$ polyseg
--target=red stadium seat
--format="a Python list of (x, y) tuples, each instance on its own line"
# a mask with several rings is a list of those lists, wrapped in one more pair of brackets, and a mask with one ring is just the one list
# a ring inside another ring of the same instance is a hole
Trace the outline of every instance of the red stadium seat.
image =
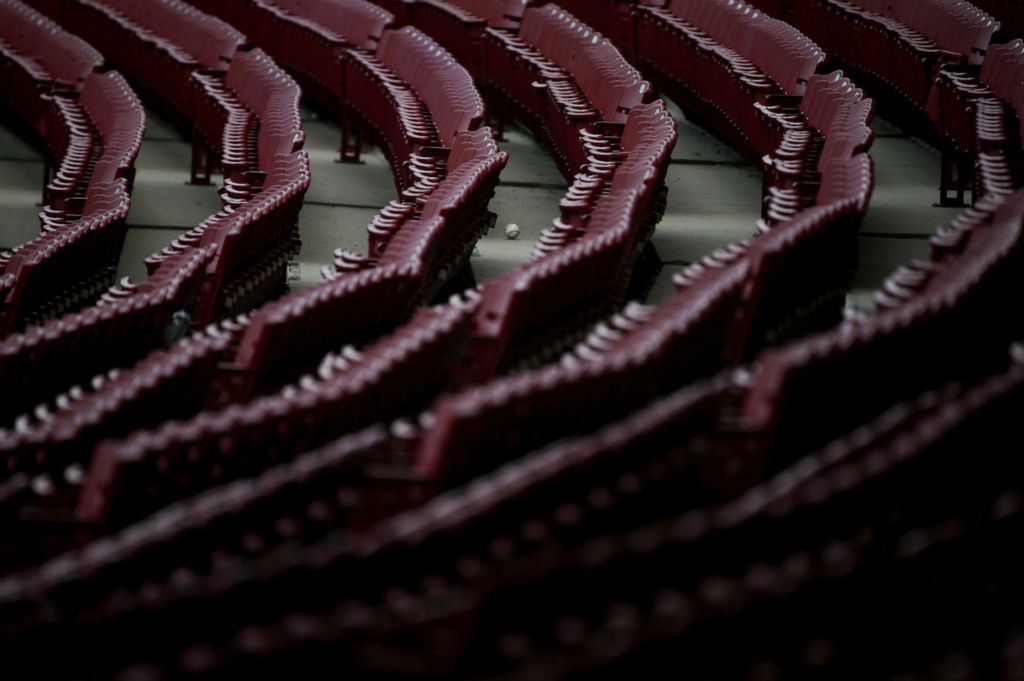
[(113, 282), (113, 273), (123, 242), (134, 172), (145, 123), (142, 105), (119, 73), (97, 73), (101, 60), (97, 52), (80, 40), (62, 31), (57, 25), (20, 3), (7, 2), (0, 4), (4, 19), (0, 41), (4, 72), (10, 74), (13, 86), (7, 93), (7, 102), (40, 136), (57, 169), (45, 186), (40, 236), (0, 257), (0, 271), (12, 278), (0, 302), (0, 335), (41, 323), (91, 304)]

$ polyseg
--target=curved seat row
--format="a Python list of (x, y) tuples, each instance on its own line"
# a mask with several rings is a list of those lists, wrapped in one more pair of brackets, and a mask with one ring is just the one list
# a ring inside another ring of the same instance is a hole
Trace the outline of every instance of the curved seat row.
[(1021, 173), (1024, 157), (1024, 40), (1018, 39), (1003, 45), (991, 45), (982, 66), (946, 66), (939, 74), (936, 81), (937, 95), (933, 98), (931, 112), (947, 145), (943, 150), (956, 159), (966, 160), (973, 168), (973, 173), (963, 172), (973, 177), (972, 198), (978, 200), (993, 191), (1010, 190), (1024, 183)]
[[(116, 532), (95, 541), (88, 550), (96, 569), (74, 577), (60, 568), (48, 569), (31, 578), (32, 587), (21, 592), (44, 591), (42, 584), (66, 583), (70, 577), (87, 586), (86, 590), (68, 589), (59, 600), (58, 607), (87, 608), (101, 603), (108, 587), (94, 588), (97, 583), (147, 577), (158, 578), (162, 569), (156, 566), (166, 560), (189, 562), (189, 556), (201, 557), (205, 552), (239, 551), (243, 554), (259, 546), (252, 544), (254, 524), (265, 524), (266, 539), (256, 543), (271, 545), (280, 537), (291, 536), (301, 526), (299, 533), (306, 541), (345, 525), (372, 522), (372, 514), (389, 514), (387, 504), (379, 504), (380, 497), (369, 491), (374, 483), (394, 493), (396, 505), (407, 507), (415, 498), (414, 484), (408, 492), (401, 492), (404, 480), (386, 471), (386, 460), (380, 455), (389, 435), (384, 428), (373, 428), (306, 455), (300, 460), (281, 464), (258, 476), (256, 485), (251, 477), (208, 491), (172, 505), (143, 522), (148, 528), (142, 532)], [(197, 513), (211, 521), (201, 529), (194, 526)], [(295, 520), (289, 528), (281, 520), (290, 516)], [(3, 607), (11, 604), (8, 591), (4, 593)], [(236, 542), (224, 540), (237, 529)], [(204, 534), (210, 541), (199, 539)]]
[[(791, 26), (758, 11), (743, 2), (699, 2), (691, 0), (674, 0), (661, 6), (641, 5), (636, 6), (637, 60), (657, 76), (658, 85), (692, 110), (703, 120), (709, 121), (728, 135), (737, 148), (757, 158), (773, 150), (756, 113), (755, 105), (763, 102), (771, 95), (803, 95), (809, 79), (824, 63), (825, 55), (812, 41)], [(728, 121), (729, 126), (717, 126), (718, 121)]]
[(109, 45), (107, 56), (116, 64), (125, 66), (129, 75), (182, 125), (195, 130), (194, 137), (213, 152), (226, 173), (221, 193), (224, 209), (146, 261), (151, 274), (171, 256), (197, 244), (217, 246), (217, 256), (210, 263), (203, 294), (192, 312), (200, 325), (247, 310), (284, 287), (286, 259), (297, 250), (296, 220), (309, 179), (308, 158), (301, 149), (304, 141), (298, 107), (300, 89), (261, 51), (247, 49), (245, 36), (222, 21), (177, 0), (161, 0), (151, 3), (62, 0), (55, 11), (68, 28)]
[[(76, 545), (93, 533), (67, 512), (74, 507), (75, 489), (82, 483), (94, 446), (105, 438), (125, 436), (141, 427), (155, 428), (169, 418), (185, 419), (217, 403), (210, 382), (219, 362), (229, 359), (245, 319), (223, 323), (187, 337), (167, 349), (145, 354), (147, 347), (131, 348), (130, 359), (140, 359), (130, 370), (118, 369), (92, 376), (87, 383), (75, 386), (29, 413), (18, 417), (10, 429), (0, 430), (0, 457), (13, 478), (23, 477), (31, 484), (18, 502), (12, 500), (9, 513), (3, 513), (4, 538), (0, 545), (0, 564), (7, 571), (39, 562), (69, 540), (60, 530), (68, 521), (75, 527)], [(158, 347), (187, 329), (172, 322), (161, 338), (155, 339)], [(40, 514), (33, 521), (31, 508)], [(157, 324), (163, 321), (154, 315)]]
[(226, 360), (245, 322), (244, 318), (225, 327), (212, 326), (202, 333), (195, 333), (169, 348), (151, 353), (130, 370), (113, 370), (93, 378), (87, 391), (77, 387), (57, 397), (51, 405), (45, 405), (19, 418), (10, 430), (0, 431), (0, 456), (8, 457), (5, 463), (8, 470), (47, 473), (59, 478), (69, 466), (82, 466), (81, 452), (90, 450), (101, 439), (126, 434), (141, 427), (155, 427), (168, 418), (190, 417), (205, 406), (209, 390), (208, 381), (219, 361)]
[[(581, 138), (585, 140), (584, 132), (594, 121), (622, 126), (633, 108), (651, 100), (651, 87), (608, 40), (553, 3), (540, 8), (530, 8), (524, 14), (517, 37), (537, 50), (566, 74), (572, 82), (555, 77), (545, 83), (550, 103), (546, 108), (548, 121), (546, 127), (560, 153), (566, 155), (565, 166), (573, 173), (587, 160), (586, 145), (579, 149)], [(503, 34), (491, 32), (495, 39)]]
[(4, 303), (4, 331), (18, 330), (91, 304), (112, 282), (125, 234), (125, 227), (134, 175), (134, 163), (141, 145), (146, 119), (140, 102), (119, 73), (111, 72), (90, 75), (77, 98), (53, 97), (54, 107), (47, 118), (46, 129), (60, 139), (53, 152), (63, 161), (46, 190), (46, 203), (40, 217), (42, 235), (4, 255), (4, 273), (13, 277), (15, 282)]
[(60, 0), (56, 17), (67, 30), (103, 47), (105, 57), (144, 91), (154, 95), (153, 100), (163, 105), (166, 113), (188, 129), (193, 118), (195, 95), (191, 82), (192, 72), (205, 69), (222, 73), (226, 71), (234, 54), (246, 41), (246, 37), (230, 26), (203, 13), (186, 3), (178, 0), (158, 0), (141, 4), (130, 0)]
[(280, 64), (285, 65), (303, 86), (304, 94), (330, 110), (341, 113), (345, 100), (345, 77), (347, 50), (352, 48), (369, 53), (375, 52), (385, 31), (393, 26), (394, 16), (378, 5), (362, 0), (326, 0), (322, 2), (307, 0), (197, 0), (194, 5), (244, 31)]
[[(681, 64), (684, 54), (664, 47), (672, 42), (653, 40), (667, 31), (682, 33), (695, 29), (717, 42), (712, 48), (734, 50), (754, 63), (787, 91), (788, 73), (805, 73), (800, 64), (800, 40), (806, 35), (827, 51), (830, 60), (854, 74), (860, 84), (917, 134), (932, 138), (931, 125), (943, 143), (944, 158), (940, 189), (942, 205), (961, 205), (973, 179), (974, 199), (983, 196), (980, 173), (999, 174), (988, 169), (993, 160), (980, 156), (967, 132), (968, 119), (973, 116), (973, 108), (965, 115), (958, 110), (963, 105), (949, 99), (949, 88), (964, 82), (967, 90), (956, 95), (967, 102), (978, 97), (973, 78), (983, 69), (986, 79), (997, 71), (1005, 73), (1007, 45), (994, 50), (995, 63), (984, 68), (993, 36), (1019, 37), (1016, 32), (1001, 33), (999, 22), (982, 10), (988, 5), (957, 0), (857, 0), (798, 0), (794, 3), (763, 0), (749, 3), (648, 0), (579, 0), (566, 6), (605, 30), (624, 51), (649, 70), (657, 84), (684, 101), (713, 125), (723, 105), (714, 100), (722, 77), (712, 77), (695, 92), (679, 91), (670, 80), (674, 69), (693, 68), (693, 63)], [(729, 31), (721, 20), (731, 12), (743, 14), (746, 21), (776, 26), (758, 51), (755, 31)], [(762, 132), (754, 121), (736, 133), (734, 126), (724, 131), (741, 147)], [(999, 107), (1018, 107), (1013, 96), (999, 96)], [(730, 65), (734, 78), (750, 73), (738, 62)], [(1018, 10), (1004, 11), (996, 16), (1017, 18)], [(1019, 141), (1015, 134), (1010, 142), (1016, 151)], [(732, 56), (717, 55), (728, 64)], [(766, 16), (789, 22), (794, 28)], [(998, 119), (998, 111), (986, 115)]]
[[(1003, 145), (1004, 127), (1016, 127), (1021, 116), (1008, 109), (1020, 109), (1012, 93), (992, 97), (998, 101), (986, 104), (985, 123), (995, 129), (991, 136), (1003, 146), (995, 156), (1006, 156), (1007, 147), (1017, 160), (1011, 160), (1008, 174), (1000, 159), (984, 152), (966, 131), (974, 114), (973, 100), (981, 102), (976, 81), (982, 70), (988, 80), (997, 71), (1007, 76), (1007, 58), (1017, 43), (990, 47), (990, 42), (1000, 24), (980, 9), (963, 0), (937, 0), (926, 2), (842, 2), (830, 0), (802, 0), (785, 7), (756, 3), (765, 10), (787, 20), (821, 44), (834, 60), (855, 71), (890, 107), (891, 114), (897, 112), (896, 102), (909, 111), (901, 117), (911, 122), (919, 135), (921, 120), (930, 120), (943, 144), (943, 158), (940, 198), (942, 205), (962, 205), (966, 191), (972, 190), (975, 201), (985, 193), (983, 174), (1018, 186), (1020, 140), (1015, 131)], [(988, 68), (982, 65), (991, 50), (994, 61)], [(591, 3), (595, 12), (610, 3)], [(645, 9), (637, 8), (638, 20), (642, 24)]]
[(50, 159), (56, 169), (44, 188), (40, 236), (0, 256), (0, 278), (5, 281), (4, 294), (0, 299), (0, 336), (29, 327), (89, 305), (111, 284), (125, 234), (125, 226), (137, 157), (146, 121), (139, 99), (117, 72), (101, 72), (102, 58), (91, 46), (61, 30), (59, 26), (23, 3), (11, 0), (0, 4), (3, 29), (0, 35), (0, 59), (9, 84), (4, 93), (4, 101), (41, 139), (46, 150), (48, 172)]
[(280, 64), (286, 65), (303, 86), (304, 93), (330, 110), (341, 112), (340, 106), (345, 100), (345, 52), (349, 47), (372, 52), (376, 51), (384, 31), (392, 26), (393, 16), (378, 6), (364, 0), (256, 0), (221, 2), (214, 0), (197, 0), (197, 6), (246, 31), (248, 35)]
[(232, 479), (256, 474), (297, 451), (305, 451), (376, 423), (415, 413), (443, 386), (464, 345), (478, 300), (473, 296), (454, 299), (446, 305), (422, 310), (397, 332), (359, 351), (351, 346), (325, 357), (316, 373), (277, 393), (218, 411), (205, 411), (193, 420), (167, 424), (151, 432), (137, 432), (121, 442), (107, 443), (96, 450), (79, 498), (79, 519), (108, 528), (123, 526), (177, 500)]
[(450, 148), (459, 133), (473, 131), (484, 121), (484, 105), (470, 76), (449, 54), (420, 32), (410, 27), (385, 31), (374, 54), (353, 52), (346, 62), (344, 103), (377, 130), (377, 136), (384, 140), (395, 175), (396, 184), (403, 197), (413, 197), (425, 190), (416, 185), (430, 182), (431, 174), (437, 172), (437, 163), (430, 150), (435, 147)]
[[(675, 85), (668, 88), (698, 111), (705, 104), (709, 107), (705, 112), (716, 124), (725, 116), (744, 140), (742, 146), (759, 155), (777, 151), (782, 127), (778, 121), (765, 120), (765, 102), (774, 102), (802, 94), (824, 58), (820, 50), (792, 28), (741, 3), (674, 3), (654, 11), (655, 2), (635, 11), (628, 3), (605, 3), (597, 2), (580, 9), (582, 17), (607, 16), (601, 9), (616, 6), (615, 17), (629, 17), (629, 26), (621, 26), (615, 20), (616, 37), (620, 44), (635, 42), (622, 40), (635, 32), (665, 30), (671, 32), (670, 23), (677, 22), (675, 35), (638, 41), (644, 46), (636, 55), (640, 62), (670, 78), (678, 70)], [(750, 101), (739, 101), (724, 83), (728, 82), (692, 62), (682, 65), (684, 51), (679, 49), (681, 43), (730, 71), (733, 79), (743, 83), (739, 89), (745, 92), (752, 88)], [(739, 32), (733, 30), (737, 20), (748, 30)], [(731, 127), (718, 125), (719, 130), (729, 135)], [(466, 1), (460, 6), (471, 9), (476, 3)], [(418, 4), (414, 3), (411, 10), (416, 21)], [(690, 44), (702, 34), (704, 43)], [(759, 81), (755, 74), (757, 70), (763, 71)], [(695, 96), (704, 103), (693, 101)]]
[[(948, 68), (954, 72), (975, 71), (987, 58), (993, 36), (999, 29), (1000, 23), (974, 5), (963, 0), (928, 0), (924, 2), (901, 0), (842, 2), (831, 0), (799, 0), (788, 14), (791, 21), (821, 43), (835, 59), (864, 78), (868, 87), (919, 134), (934, 138), (932, 131), (921, 127), (931, 125), (941, 142), (950, 137), (964, 141), (955, 128), (947, 130), (938, 100), (942, 95), (943, 72)], [(962, 205), (965, 191), (970, 188), (974, 158), (973, 149), (960, 147), (955, 142), (943, 144), (945, 154), (940, 189), (941, 203), (948, 205)]]
[(835, 58), (886, 83), (894, 92), (922, 111), (931, 95), (935, 77), (943, 62), (982, 64), (992, 36), (1000, 25), (994, 19), (964, 0), (859, 0), (855, 2), (836, 2), (832, 0), (801, 0), (792, 12), (793, 22), (814, 37), (821, 36), (822, 42)]
[[(518, 29), (527, 5), (534, 4), (531, 0), (486, 0), (482, 2), (469, 1), (426, 0), (422, 2), (402, 2), (388, 1), (380, 3), (394, 13), (397, 23), (414, 25), (440, 42), (477, 78), (486, 75), (488, 67), (484, 46), (485, 34), (488, 27), (507, 29), (514, 32)], [(453, 39), (452, 30), (461, 31), (461, 39)]]
[[(1004, 293), (1016, 286), (1021, 230), (1024, 225), (1024, 193), (1009, 198), (995, 197), (982, 209), (972, 210), (936, 236), (934, 262), (900, 270), (878, 295), (880, 312), (877, 318), (859, 319), (838, 330), (764, 354), (737, 411), (744, 418), (743, 433), (763, 432), (764, 446), (789, 456), (820, 445), (870, 420), (888, 406), (913, 397), (948, 380), (970, 380), (998, 370), (1008, 343), (1020, 334), (1020, 320), (1009, 310)], [(596, 331), (588, 352), (564, 364), (569, 368), (594, 368), (594, 349), (612, 357), (629, 333), (650, 324), (650, 311), (635, 309)], [(528, 391), (506, 388), (476, 395), (476, 406), (457, 397), (446, 401), (435, 418), (438, 425), (481, 414), (499, 414), (493, 403), (512, 411), (509, 399), (516, 400)], [(490, 432), (512, 433), (505, 441), (523, 437), (556, 439), (572, 426), (559, 425), (554, 437), (536, 435), (535, 430), (546, 425), (536, 419), (545, 410), (538, 410), (529, 421), (532, 430), (502, 426)], [(588, 423), (577, 429), (588, 431), (590, 413), (601, 401), (591, 396), (586, 408), (567, 410)], [(829, 384), (853, 387), (824, 401), (820, 399)], [(943, 338), (926, 352), (907, 350), (921, 346), (922, 338)], [(785, 232), (800, 217), (754, 242), (755, 249), (765, 239)], [(537, 386), (554, 384), (556, 375), (553, 369)], [(877, 375), (879, 380), (864, 384), (867, 375)], [(608, 422), (608, 415), (599, 415), (594, 423)], [(549, 421), (567, 420), (563, 411)], [(434, 451), (439, 458), (447, 449), (438, 446)], [(609, 394), (623, 395), (624, 384)], [(525, 376), (518, 379), (523, 386), (528, 385)], [(447, 436), (458, 431), (449, 425)], [(432, 433), (445, 433), (435, 425)], [(592, 363), (579, 365), (579, 358)], [(574, 404), (563, 399), (558, 405)], [(955, 355), (957, 362), (945, 361)]]
[[(463, 134), (457, 140), (445, 169), (446, 176), (428, 196), (418, 198), (415, 204), (405, 204), (399, 214), (392, 217), (385, 213), (377, 216), (370, 226), (371, 251), (379, 253), (377, 264), (384, 265), (418, 261), (423, 265), (422, 282), (417, 298), (429, 301), (461, 271), (468, 266), (468, 260), (477, 241), (493, 224), (493, 216), (487, 209), (502, 169), (507, 164), (507, 155), (497, 152), (490, 129), (484, 128), (476, 132)], [(325, 273), (328, 278), (343, 276), (347, 266), (343, 256), (335, 262), (335, 271)]]
[(450, 147), (458, 133), (475, 129), (483, 122), (484, 106), (471, 77), (449, 54), (426, 36), (412, 28), (406, 28), (384, 34), (375, 54), (379, 60), (413, 88), (430, 113), (437, 131), (438, 140), (444, 146)]
[(757, 105), (758, 113), (766, 122), (765, 128), (773, 142), (773, 151), (762, 160), (765, 176), (763, 222), (758, 225), (762, 229), (792, 217), (802, 209), (816, 203), (828, 204), (834, 198), (841, 198), (850, 173), (857, 174), (862, 170), (854, 159), (870, 150), (875, 136), (870, 127), (874, 111), (874, 102), (840, 72), (811, 76), (804, 96), (797, 102), (783, 98), (771, 98)]
[[(749, 421), (776, 433), (780, 446), (821, 445), (827, 438), (866, 422), (888, 407), (952, 380), (973, 380), (1000, 370), (1009, 343), (1020, 335), (1020, 322), (1008, 306), (1005, 291), (1017, 282), (1024, 193), (986, 198), (937, 235), (933, 244), (933, 261), (929, 267), (900, 269), (879, 294), (880, 306), (876, 316), (854, 319), (835, 331), (765, 355), (744, 411)], [(813, 394), (832, 381), (864, 387), (841, 394), (826, 405)]]
[(89, 44), (62, 30), (56, 22), (48, 21), (23, 3), (9, 0), (0, 5), (4, 19), (3, 47), (4, 71), (6, 87), (3, 95), (8, 105), (24, 115), (28, 123), (40, 131), (47, 106), (45, 100), (40, 100), (39, 89), (80, 92), (86, 79), (104, 63), (103, 56)]
[(192, 80), (201, 93), (196, 99), (194, 125), (218, 158), (223, 174), (222, 209), (159, 253), (146, 260), (151, 272), (170, 254), (195, 245), (216, 244), (218, 254), (209, 271), (207, 306), (196, 313), (197, 322), (204, 323), (246, 312), (284, 288), (286, 261), (298, 251), (298, 216), (310, 179), (308, 155), (302, 150), (305, 140), (299, 111), (300, 89), (261, 49), (237, 51), (224, 79), (195, 73)]

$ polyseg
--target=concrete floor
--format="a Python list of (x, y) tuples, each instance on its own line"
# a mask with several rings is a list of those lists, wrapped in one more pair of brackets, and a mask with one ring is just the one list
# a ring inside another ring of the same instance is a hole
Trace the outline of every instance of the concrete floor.
[(157, 115), (148, 112), (146, 132), (136, 166), (136, 174), (126, 242), (119, 265), (119, 278), (129, 274), (135, 281), (144, 280), (146, 274), (142, 259), (166, 246), (178, 235), (197, 225), (220, 208), (220, 202), (215, 185), (188, 185), (191, 156), (191, 144), (184, 139), (179, 131)]
[[(654, 240), (665, 267), (650, 299), (658, 303), (672, 294), (671, 274), (714, 249), (750, 236), (760, 211), (761, 175), (734, 150), (702, 129), (688, 122), (673, 104), (680, 134), (668, 176), (670, 202)], [(936, 208), (939, 152), (878, 119), (873, 153), (877, 179), (875, 194), (862, 231), (853, 303), (868, 306), (871, 292), (900, 264), (928, 256), (928, 235), (956, 214), (957, 209)], [(303, 246), (293, 273), (293, 289), (311, 286), (320, 280), (320, 267), (330, 263), (335, 248), (366, 252), (366, 226), (378, 209), (397, 196), (389, 166), (380, 150), (368, 148), (360, 165), (336, 163), (340, 127), (308, 111), (303, 114), (313, 178), (300, 219)], [(140, 155), (129, 231), (118, 274), (140, 279), (145, 276), (142, 260), (219, 208), (215, 186), (188, 186), (190, 145), (179, 132), (152, 113)], [(491, 207), (498, 214), (497, 228), (483, 238), (472, 262), (478, 281), (486, 281), (518, 267), (528, 259), (538, 235), (553, 219), (566, 184), (542, 146), (523, 130), (512, 126), (501, 146), (511, 157)], [(9, 248), (38, 234), (37, 218), (42, 166), (40, 154), (10, 129), (0, 127), (0, 247)], [(504, 226), (513, 221), (521, 227), (521, 238), (512, 242), (504, 237)]]
[(929, 239), (939, 226), (949, 223), (963, 209), (937, 207), (941, 160), (939, 151), (920, 140), (910, 136), (877, 117), (873, 127), (877, 135), (871, 153), (875, 166), (876, 188), (861, 231), (858, 267), (854, 286), (856, 291), (872, 291), (897, 267), (914, 259), (928, 259), (930, 255)]
[(21, 138), (19, 133), (7, 127), (0, 126), (0, 249), (9, 249), (30, 240), (39, 234), (39, 214), (44, 168), (43, 157), (32, 145)]
[(655, 234), (654, 244), (665, 265), (650, 298), (651, 303), (661, 302), (675, 293), (670, 279), (676, 272), (718, 248), (750, 237), (756, 230), (755, 224), (760, 215), (762, 180), (761, 172), (747, 163), (739, 152), (702, 128), (687, 121), (679, 108), (670, 103), (669, 109), (677, 122), (678, 138), (667, 177), (668, 193), (667, 211)]

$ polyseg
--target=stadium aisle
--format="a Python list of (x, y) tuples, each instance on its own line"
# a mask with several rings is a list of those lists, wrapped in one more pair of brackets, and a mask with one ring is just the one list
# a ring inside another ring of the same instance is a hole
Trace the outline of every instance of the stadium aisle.
[[(650, 298), (654, 304), (672, 295), (671, 275), (718, 247), (752, 236), (759, 213), (761, 175), (730, 146), (689, 121), (674, 104), (671, 111), (679, 124), (679, 138), (668, 177), (669, 206), (653, 240), (665, 265)], [(928, 239), (937, 226), (948, 222), (959, 209), (936, 207), (939, 156), (936, 150), (876, 117), (873, 151), (877, 178), (875, 194), (861, 231), (859, 260), (851, 297), (857, 307), (869, 307), (871, 294), (899, 264), (928, 256)], [(304, 122), (312, 167), (312, 182), (301, 215), (302, 250), (290, 273), (293, 291), (315, 285), (335, 248), (366, 252), (366, 226), (374, 214), (396, 195), (386, 157), (375, 147), (367, 146), (360, 166), (336, 163), (340, 126), (305, 109)], [(137, 164), (136, 189), (118, 275), (144, 280), (143, 259), (218, 209), (217, 185), (195, 186), (187, 184), (191, 143), (160, 116), (149, 110), (146, 136)], [(542, 145), (523, 129), (513, 125), (506, 132), (502, 147), (511, 157), (491, 207), (498, 215), (496, 227), (480, 241), (472, 266), (478, 281), (486, 281), (512, 270), (529, 259), (536, 239), (553, 218), (566, 185)], [(26, 242), (38, 233), (37, 217), (42, 164), (40, 154), (8, 127), (0, 127), (0, 249)], [(516, 241), (506, 239), (504, 229), (508, 223), (517, 223), (522, 233)]]
[(24, 243), (38, 235), (39, 231), (38, 213), (42, 187), (43, 165), (42, 155), (26, 141), (19, 131), (13, 130), (5, 125), (0, 125), (0, 197), (0, 250), (5, 250)]

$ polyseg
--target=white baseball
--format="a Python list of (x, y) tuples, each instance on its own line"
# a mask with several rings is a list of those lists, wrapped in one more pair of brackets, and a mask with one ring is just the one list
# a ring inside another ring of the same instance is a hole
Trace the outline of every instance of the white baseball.
[(507, 239), (512, 240), (517, 239), (520, 235), (520, 229), (518, 225), (514, 223), (511, 223), (506, 226), (505, 231), (505, 235)]

